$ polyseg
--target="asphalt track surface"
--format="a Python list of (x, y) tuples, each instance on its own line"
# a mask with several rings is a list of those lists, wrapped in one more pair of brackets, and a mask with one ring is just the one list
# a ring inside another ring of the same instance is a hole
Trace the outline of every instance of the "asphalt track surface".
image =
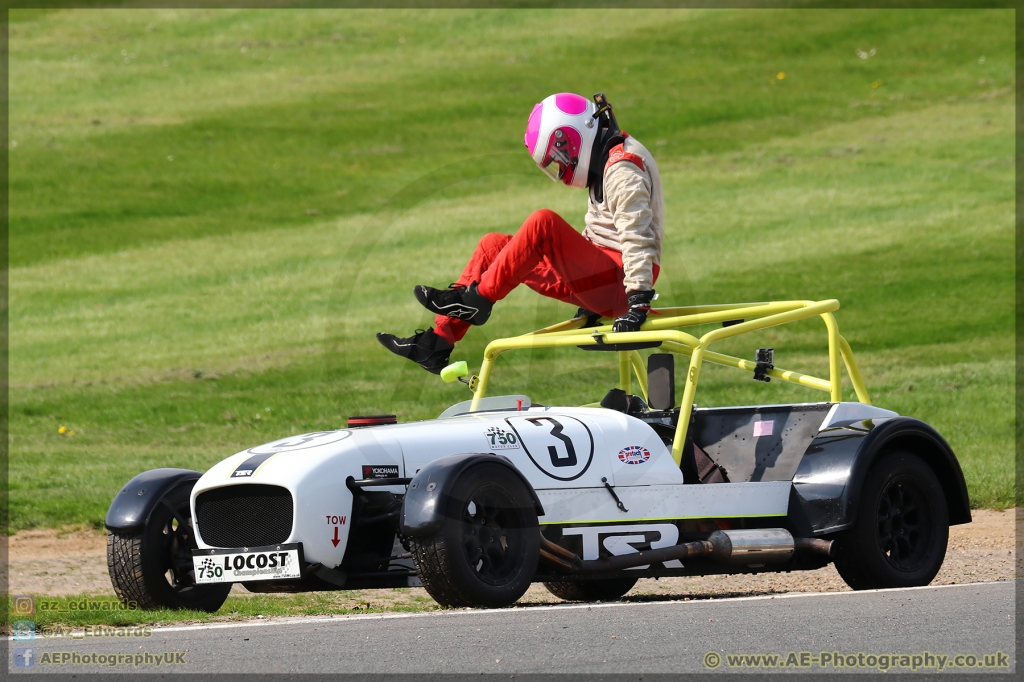
[[(412, 673), (409, 679), (431, 673), (516, 676), (544, 673), (596, 676), (620, 674), (629, 679), (663, 673), (709, 672), (705, 657), (718, 673), (738, 670), (725, 659), (728, 654), (782, 654), (809, 652), (812, 657), (836, 651), (848, 656), (886, 654), (978, 655), (1005, 653), (1009, 666), (984, 672), (1012, 673), (1015, 669), (1015, 583), (1001, 582), (879, 591), (783, 595), (745, 598), (528, 607), (499, 610), (461, 610), (424, 614), (395, 614), (321, 618), (300, 618), (155, 628), (151, 637), (140, 639), (37, 639), (30, 643), (8, 641), (10, 673), (246, 673)], [(13, 656), (28, 643), (37, 662), (49, 651), (87, 654), (185, 652), (185, 663), (170, 666), (36, 665), (32, 669), (15, 668)], [(876, 668), (863, 669), (826, 667), (812, 661), (809, 667), (786, 667), (791, 672), (875, 672)], [(923, 659), (917, 672), (936, 673)], [(947, 662), (945, 673), (983, 672), (953, 669)]]

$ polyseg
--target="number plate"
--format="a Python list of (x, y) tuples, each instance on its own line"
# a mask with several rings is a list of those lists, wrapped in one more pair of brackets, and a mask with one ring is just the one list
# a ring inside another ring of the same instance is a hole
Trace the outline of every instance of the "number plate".
[(301, 577), (302, 552), (301, 543), (240, 549), (192, 549), (196, 583), (201, 584), (282, 579), (295, 579)]

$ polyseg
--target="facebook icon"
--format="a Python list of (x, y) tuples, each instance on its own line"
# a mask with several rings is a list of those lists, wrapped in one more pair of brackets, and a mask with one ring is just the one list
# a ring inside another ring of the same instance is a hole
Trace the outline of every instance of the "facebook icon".
[(16, 647), (14, 651), (14, 667), (19, 668), (31, 668), (35, 666), (34, 647)]

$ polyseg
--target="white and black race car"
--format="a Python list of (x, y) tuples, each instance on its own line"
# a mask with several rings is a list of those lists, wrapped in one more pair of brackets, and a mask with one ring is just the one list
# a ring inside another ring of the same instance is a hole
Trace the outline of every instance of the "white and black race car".
[[(532, 582), (542, 582), (559, 598), (574, 600), (618, 599), (641, 578), (818, 569), (832, 562), (853, 589), (926, 585), (944, 562), (949, 526), (971, 521), (965, 480), (949, 444), (928, 424), (870, 405), (853, 357), (832, 316), (839, 302), (785, 302), (662, 309), (639, 333), (613, 333), (609, 325), (585, 329), (585, 317), (488, 345), (479, 377), (466, 378), (465, 362), (449, 367), (442, 376), (467, 382), (475, 396), (429, 421), (398, 423), (394, 415), (349, 418), (347, 428), (288, 437), (235, 454), (204, 472), (161, 468), (136, 475), (116, 496), (107, 514), (109, 570), (116, 593), (141, 605), (217, 610), (235, 582), (256, 593), (422, 586), (442, 605), (501, 607), (516, 602)], [(540, 347), (576, 347), (618, 354), (620, 383), (598, 403), (580, 407), (540, 406), (524, 395), (485, 397), (493, 362), (503, 352)], [(775, 367), (772, 349), (759, 349), (754, 362), (713, 352), (708, 347), (719, 339), (814, 316), (825, 320), (830, 350), (830, 377), (824, 380)], [(828, 402), (737, 407), (694, 408), (694, 396), (703, 362), (736, 367), (763, 381), (782, 380), (829, 392)], [(674, 356), (690, 356), (681, 403), (675, 401)], [(844, 361), (859, 401), (843, 401), (839, 362)], [(723, 323), (698, 339), (679, 329), (709, 323)], [(657, 349), (643, 363), (641, 349)]]

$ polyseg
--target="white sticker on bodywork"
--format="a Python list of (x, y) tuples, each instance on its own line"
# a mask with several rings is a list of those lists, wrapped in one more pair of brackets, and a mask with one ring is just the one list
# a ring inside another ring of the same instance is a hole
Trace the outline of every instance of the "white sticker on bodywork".
[(766, 420), (762, 421), (754, 421), (753, 437), (769, 436), (773, 435), (773, 429), (774, 421), (770, 420)]
[(497, 426), (492, 426), (487, 429), (485, 435), (489, 448), (493, 450), (520, 449), (519, 440), (515, 433), (511, 431), (507, 431)]
[[(650, 550), (674, 546), (678, 540), (678, 527), (673, 524), (641, 524), (636, 525), (608, 525), (567, 528), (562, 529), (562, 536), (581, 535), (584, 561), (599, 558), (601, 543), (613, 556), (636, 553), (640, 550), (633, 545), (646, 543), (647, 539), (646, 532), (658, 533), (658, 537), (650, 541)], [(677, 560), (671, 560), (663, 563), (666, 568), (682, 568), (682, 563)], [(645, 569), (650, 566), (639, 566), (635, 569)]]

